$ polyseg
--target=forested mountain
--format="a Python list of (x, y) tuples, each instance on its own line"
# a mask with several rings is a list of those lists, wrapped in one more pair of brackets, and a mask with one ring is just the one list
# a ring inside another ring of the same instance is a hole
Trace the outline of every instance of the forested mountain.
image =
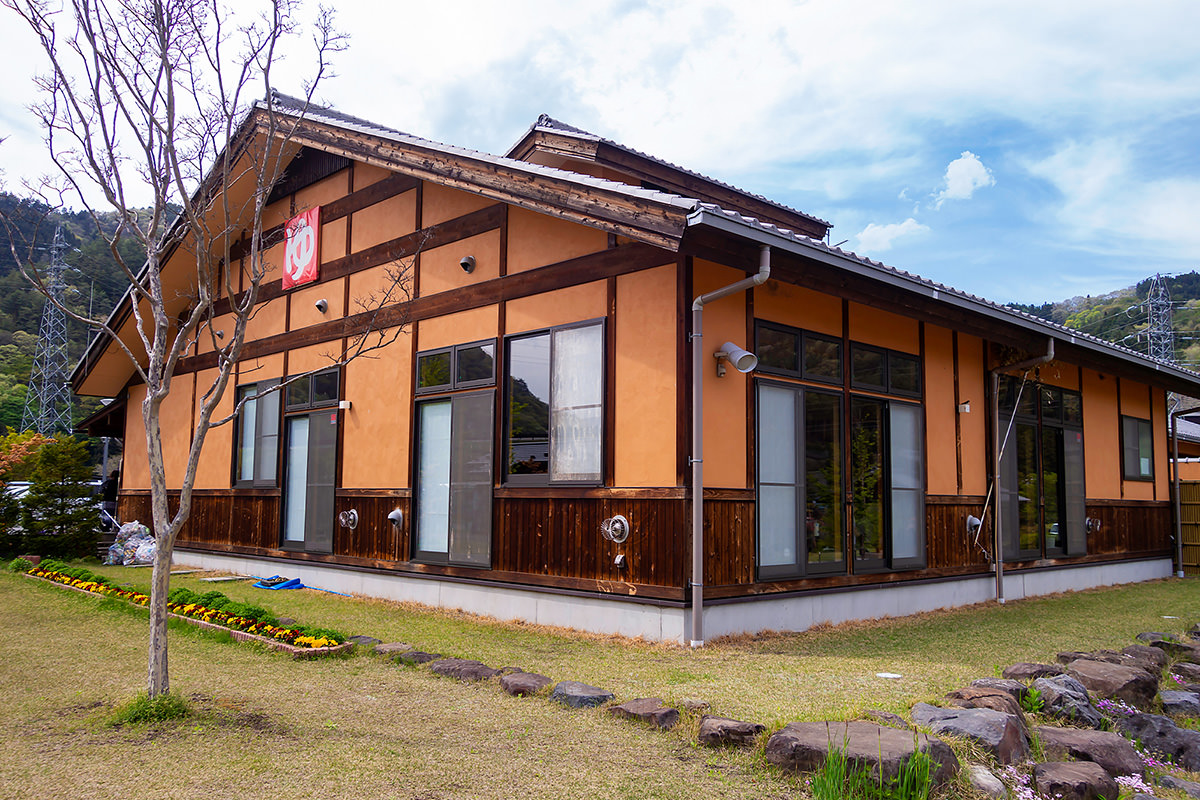
[[(69, 268), (63, 279), (67, 286), (66, 305), (79, 313), (106, 316), (130, 285), (105, 242), (98, 234), (92, 218), (83, 212), (55, 212), (43, 204), (0, 192), (0, 248), (0, 429), (20, 426), (26, 388), (38, 340), (42, 310), (46, 300), (19, 271), (19, 261), (43, 269), (49, 262), (56, 228), (60, 228), (67, 247), (62, 258)], [(69, 366), (73, 367), (83, 352), (92, 334), (84, 325), (68, 319), (67, 328)], [(121, 255), (136, 268), (144, 262), (144, 253), (134, 240), (126, 238), (120, 244)], [(98, 400), (82, 399), (75, 406), (74, 415), (77, 421), (98, 408)], [(110, 234), (119, 222), (114, 214), (100, 216), (101, 226)]]
[[(1040, 317), (1122, 345), (1141, 352), (1147, 352), (1148, 296), (1154, 278), (1150, 276), (1131, 287), (1099, 296), (1081, 296), (1058, 302), (1048, 302), (1040, 305), (1008, 304), (1012, 307)], [(1180, 365), (1193, 369), (1200, 369), (1200, 273), (1193, 271), (1186, 274), (1163, 276), (1162, 280), (1169, 296), (1176, 342), (1176, 357)]]

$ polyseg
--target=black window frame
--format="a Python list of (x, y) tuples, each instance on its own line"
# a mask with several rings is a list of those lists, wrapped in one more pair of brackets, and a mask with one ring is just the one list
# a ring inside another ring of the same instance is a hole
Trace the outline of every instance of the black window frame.
[[(604, 486), (608, 444), (607, 411), (607, 320), (601, 317), (508, 335), (504, 339), (504, 367), (502, 413), (503, 433), (501, 443), (499, 478), (503, 486)], [(600, 424), (598, 449), (599, 469), (596, 479), (551, 479), (554, 470), (553, 461), (554, 398), (552, 390), (555, 358), (554, 334), (563, 331), (597, 326), (600, 336)], [(547, 468), (545, 473), (510, 473), (511, 413), (511, 370), (512, 366), (511, 347), (513, 342), (546, 336), (549, 342), (549, 382), (547, 402), (549, 417), (547, 431)]]
[[(287, 379), (288, 383), (281, 391), (285, 396), (283, 407), (284, 413), (290, 413), (338, 406), (340, 402), (342, 386), (341, 371), (339, 367), (333, 367)], [(315, 400), (314, 395), (318, 378), (326, 378), (332, 375), (335, 379), (335, 388), (334, 395), (331, 399)], [(297, 386), (307, 386), (307, 400), (296, 402), (292, 400), (293, 395), (298, 393)]]
[[(274, 488), (278, 486), (282, 421), (280, 379), (272, 379), (235, 386), (235, 401), (241, 404), (237, 420), (233, 426), (234, 432), (231, 484), (234, 488)], [(255, 420), (254, 445), (252, 449), (253, 461), (250, 470), (252, 477), (248, 479), (241, 478), (242, 422), (246, 407), (252, 403), (255, 407)], [(274, 450), (274, 471), (270, 476), (262, 476), (263, 462), (259, 459), (270, 450)], [(273, 404), (276, 427), (274, 431), (265, 430), (270, 414), (264, 413), (267, 404)], [(251, 387), (256, 391), (253, 397), (242, 403)]]
[[(497, 339), (491, 338), (451, 346), (420, 351), (416, 355), (416, 379), (415, 394), (421, 396), (464, 389), (494, 386), (496, 382)], [(492, 350), (491, 374), (487, 378), (460, 380), (458, 375), (462, 352), (469, 349), (490, 346)], [(449, 372), (449, 382), (442, 384), (421, 386), (420, 360), (433, 356), (446, 354), (450, 355)]]
[[(1135, 416), (1121, 414), (1121, 425), (1122, 479), (1128, 481), (1151, 482), (1155, 480), (1155, 461), (1153, 427), (1151, 420)], [(1144, 441), (1149, 446), (1149, 472), (1143, 472), (1140, 467), (1141, 446)], [(1134, 449), (1131, 449), (1131, 438), (1137, 438), (1132, 444)], [(1131, 468), (1131, 454), (1135, 468)]]

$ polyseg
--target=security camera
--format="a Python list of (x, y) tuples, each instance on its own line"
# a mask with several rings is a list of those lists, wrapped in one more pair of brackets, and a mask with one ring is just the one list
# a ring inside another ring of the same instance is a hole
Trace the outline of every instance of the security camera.
[(472, 273), (475, 268), (476, 262), (475, 258), (469, 255), (464, 257), (460, 261), (460, 266), (467, 274)]
[(318, 311), (323, 314), (328, 310), (328, 304), (326, 299), (320, 299), (316, 301), (315, 306)]

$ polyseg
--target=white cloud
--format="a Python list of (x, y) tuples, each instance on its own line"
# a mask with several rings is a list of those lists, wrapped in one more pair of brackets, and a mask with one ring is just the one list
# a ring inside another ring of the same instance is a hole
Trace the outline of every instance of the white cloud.
[(976, 190), (994, 185), (995, 180), (991, 172), (974, 153), (965, 150), (959, 158), (951, 162), (946, 169), (941, 190), (934, 194), (934, 209), (940, 208), (946, 200), (963, 200), (970, 199)]
[(868, 224), (864, 230), (857, 235), (857, 245), (854, 250), (859, 254), (878, 253), (890, 250), (895, 240), (902, 237), (926, 233), (931, 229), (910, 217), (902, 223), (879, 224), (873, 223)]

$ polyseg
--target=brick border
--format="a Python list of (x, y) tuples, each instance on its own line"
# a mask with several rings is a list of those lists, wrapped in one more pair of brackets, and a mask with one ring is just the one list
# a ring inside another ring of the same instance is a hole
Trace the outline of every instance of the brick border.
[[(168, 612), (168, 616), (206, 629), (228, 633), (237, 641), (256, 642), (274, 650), (290, 654), (294, 660), (308, 660), (350, 652), (354, 649), (354, 642), (348, 641), (333, 647), (311, 648), (304, 648), (266, 637), (218, 625), (210, 622)], [(105, 595), (38, 576), (27, 573), (20, 573), (27, 578), (94, 597), (104, 597)]]

